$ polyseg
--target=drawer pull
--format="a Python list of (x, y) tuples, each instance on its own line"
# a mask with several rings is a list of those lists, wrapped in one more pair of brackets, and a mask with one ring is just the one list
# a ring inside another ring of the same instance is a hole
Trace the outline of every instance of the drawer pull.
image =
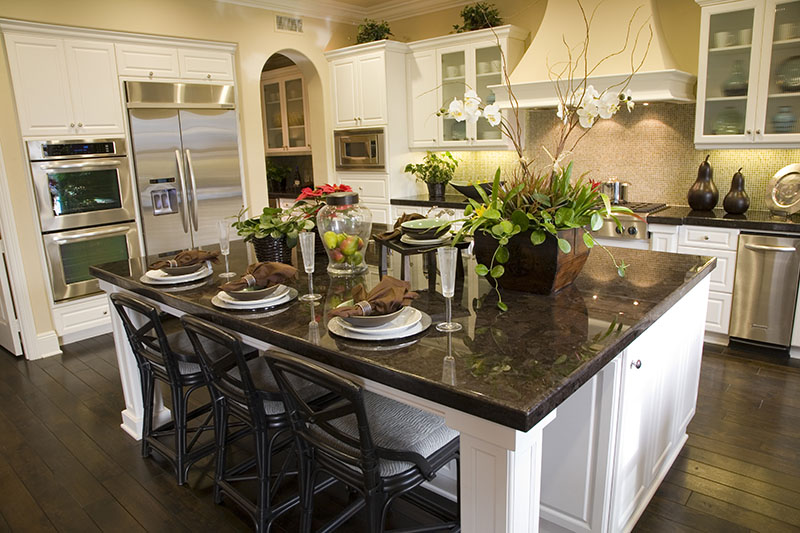
[(709, 240), (709, 236), (708, 235), (704, 235), (703, 238), (703, 239), (707, 241)]
[(642, 365), (642, 364), (641, 360), (631, 361), (630, 367), (633, 368), (640, 369)]

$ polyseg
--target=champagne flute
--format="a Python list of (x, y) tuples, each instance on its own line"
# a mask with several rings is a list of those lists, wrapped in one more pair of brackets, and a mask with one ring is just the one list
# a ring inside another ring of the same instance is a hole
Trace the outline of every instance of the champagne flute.
[(436, 329), (440, 331), (449, 332), (457, 331), (462, 329), (462, 324), (452, 321), (452, 299), (454, 295), (456, 267), (458, 255), (460, 252), (458, 248), (451, 246), (445, 246), (437, 249), (438, 268), (441, 276), (442, 293), (446, 300), (446, 318), (445, 322), (437, 324)]
[(300, 301), (317, 301), (323, 297), (319, 294), (315, 294), (313, 290), (313, 275), (315, 264), (315, 232), (302, 232), (298, 234), (305, 272), (308, 274), (308, 293), (299, 297)]
[(230, 241), (230, 223), (225, 219), (218, 221), (218, 228), (220, 244), (220, 251), (224, 258), (225, 262), (225, 272), (219, 274), (219, 277), (227, 279), (235, 277), (236, 273), (230, 271), (229, 267)]
[(455, 360), (453, 356), (452, 336), (452, 332), (447, 332), (447, 354), (443, 360), (442, 381), (449, 385), (456, 386), (456, 377)]

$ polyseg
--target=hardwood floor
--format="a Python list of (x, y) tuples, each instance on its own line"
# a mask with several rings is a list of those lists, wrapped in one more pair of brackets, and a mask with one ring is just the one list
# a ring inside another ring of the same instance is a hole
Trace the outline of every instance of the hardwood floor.
[[(250, 521), (232, 506), (212, 504), (210, 468), (207, 461), (192, 469), (186, 487), (176, 486), (174, 476), (162, 461), (141, 458), (139, 445), (118, 428), (123, 401), (111, 336), (107, 335), (66, 346), (63, 355), (29, 363), (0, 350), (0, 531), (250, 531)], [(767, 353), (707, 346), (704, 356), (697, 413), (689, 428), (689, 440), (634, 531), (780, 532), (800, 530), (800, 369)], [(393, 527), (413, 525), (423, 518), (409, 506), (399, 505), (391, 518)], [(333, 511), (348, 498), (342, 489), (319, 502), (320, 511)], [(296, 515), (289, 514), (279, 520), (274, 530), (280, 533), (296, 530)], [(355, 521), (342, 531), (361, 532), (363, 525)]]

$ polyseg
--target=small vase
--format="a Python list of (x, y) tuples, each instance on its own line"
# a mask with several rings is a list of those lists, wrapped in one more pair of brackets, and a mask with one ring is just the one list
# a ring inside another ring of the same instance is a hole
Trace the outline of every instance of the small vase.
[(748, 89), (748, 78), (744, 68), (744, 63), (740, 60), (736, 60), (733, 64), (731, 74), (726, 80), (723, 85), (723, 94), (726, 96), (743, 96), (747, 95)]
[(744, 179), (740, 168), (733, 176), (730, 190), (725, 197), (723, 201), (724, 210), (729, 214), (738, 215), (746, 212), (750, 205), (750, 198), (744, 190)]
[(791, 106), (781, 106), (779, 112), (773, 116), (772, 120), (774, 132), (777, 133), (794, 133), (797, 120), (791, 110)]
[(430, 200), (443, 200), (445, 196), (445, 191), (446, 183), (426, 183), (427, 186)]
[(708, 161), (708, 155), (699, 168), (697, 179), (690, 189), (687, 196), (688, 203), (691, 208), (696, 211), (711, 211), (716, 206), (719, 199), (719, 192), (713, 181), (713, 170)]

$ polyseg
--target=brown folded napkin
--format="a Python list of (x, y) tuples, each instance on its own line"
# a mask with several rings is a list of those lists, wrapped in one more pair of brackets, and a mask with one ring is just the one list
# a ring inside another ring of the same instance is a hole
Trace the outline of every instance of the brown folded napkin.
[(155, 262), (149, 266), (150, 269), (157, 270), (166, 267), (176, 267), (187, 266), (202, 263), (208, 260), (217, 263), (219, 252), (216, 251), (212, 252), (196, 249), (179, 252), (173, 259), (165, 260), (160, 260)]
[(234, 291), (243, 290), (249, 287), (266, 288), (279, 284), (297, 276), (297, 270), (294, 266), (276, 262), (259, 262), (248, 266), (247, 270), (240, 280), (228, 282), (219, 288), (224, 291)]
[(353, 316), (368, 316), (388, 314), (410, 304), (412, 300), (418, 297), (417, 293), (410, 290), (410, 283), (386, 275), (368, 294), (362, 284), (355, 286), (352, 291), (352, 295), (355, 305), (338, 307), (330, 311), (329, 315), (345, 318)]
[(408, 214), (404, 213), (401, 217), (398, 218), (393, 227), (393, 230), (378, 234), (373, 235), (373, 238), (382, 241), (392, 240), (401, 236), (401, 224), (407, 221), (427, 218), (419, 213), (412, 213)]

